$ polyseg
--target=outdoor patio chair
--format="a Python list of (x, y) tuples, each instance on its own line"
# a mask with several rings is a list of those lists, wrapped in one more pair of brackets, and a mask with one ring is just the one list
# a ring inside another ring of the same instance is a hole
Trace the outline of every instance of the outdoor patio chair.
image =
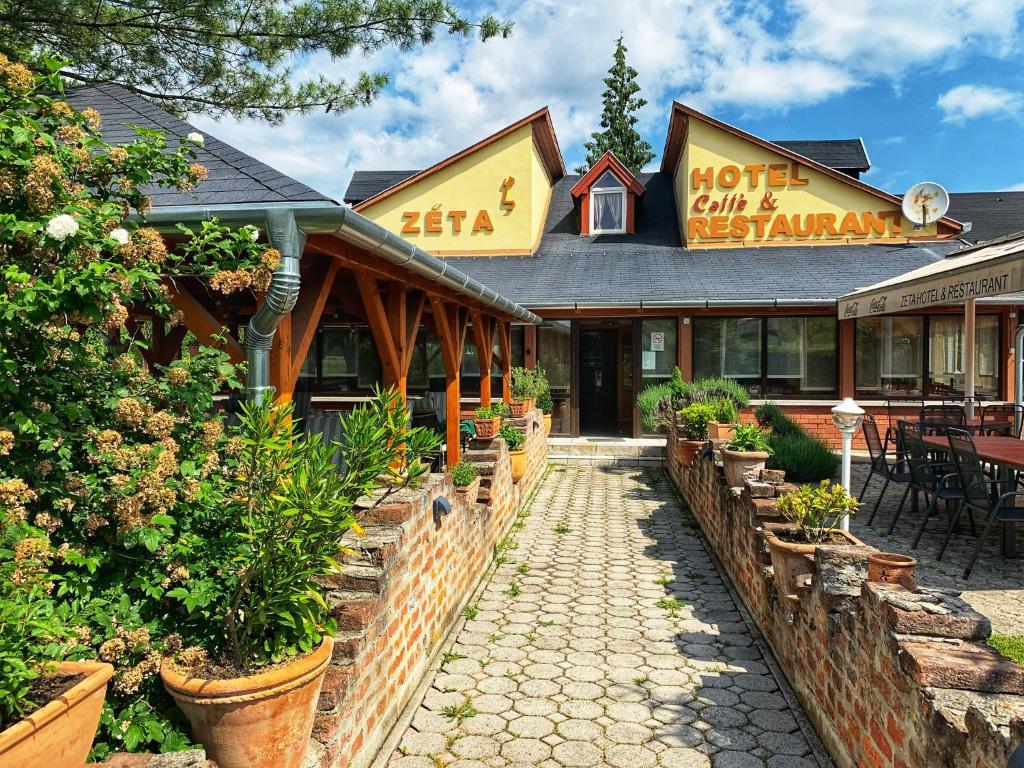
[(962, 405), (945, 404), (941, 405), (924, 405), (920, 411), (920, 420), (922, 433), (928, 435), (946, 435), (949, 428), (963, 429), (966, 425), (966, 413)]
[(870, 457), (870, 472), (858, 497), (858, 501), (862, 500), (867, 490), (873, 476), (878, 475), (884, 478), (885, 482), (868, 519), (869, 526), (872, 522), (891, 482), (910, 484), (910, 476), (905, 459), (897, 459), (891, 461), (887, 451), (881, 440), (876, 423), (873, 416), (866, 414), (863, 419), (862, 426)]
[[(919, 425), (911, 421), (901, 420), (898, 425), (901, 435), (901, 441), (906, 451), (908, 465), (911, 476), (908, 491), (924, 493), (928, 506), (919, 526), (912, 547), (917, 547), (939, 500), (961, 504), (963, 499), (963, 494), (960, 488), (955, 466), (948, 462), (938, 462), (930, 460), (928, 450), (923, 441)], [(903, 505), (901, 503), (887, 533), (892, 534)]]
[(963, 573), (963, 579), (968, 578), (984, 544), (996, 522), (1024, 522), (1024, 509), (1014, 506), (1016, 498), (1024, 496), (1024, 491), (1010, 490), (1006, 492), (1005, 488), (1016, 488), (1016, 479), (993, 479), (986, 475), (982, 461), (977, 452), (971, 434), (965, 430), (952, 428), (948, 431), (947, 437), (964, 495), (964, 503), (955, 511), (937, 557), (940, 561), (951, 538), (963, 509), (977, 510), (988, 515), (984, 529), (978, 538), (969, 561)]
[(993, 404), (982, 407), (981, 418), (978, 434), (988, 436), (1010, 436), (1021, 437), (1021, 427), (1024, 423), (1024, 406), (1017, 404)]
[(888, 450), (889, 445), (895, 447), (898, 458), (902, 458), (903, 454), (899, 442), (899, 435), (897, 423), (901, 417), (894, 409), (916, 405), (919, 409), (925, 405), (921, 397), (899, 396), (892, 396), (887, 399), (885, 404), (888, 428), (886, 429), (884, 445)]

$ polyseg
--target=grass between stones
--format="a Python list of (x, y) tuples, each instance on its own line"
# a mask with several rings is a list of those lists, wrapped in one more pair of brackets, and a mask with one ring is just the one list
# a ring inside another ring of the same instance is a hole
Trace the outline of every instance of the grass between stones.
[(992, 634), (988, 640), (988, 644), (1005, 656), (1015, 661), (1020, 664), (1024, 665), (1024, 636), (1016, 635), (1008, 635)]

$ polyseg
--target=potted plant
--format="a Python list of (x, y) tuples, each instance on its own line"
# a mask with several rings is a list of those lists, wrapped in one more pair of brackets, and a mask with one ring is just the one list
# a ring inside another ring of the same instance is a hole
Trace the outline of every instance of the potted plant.
[(501, 427), (499, 435), (506, 444), (509, 453), (511, 464), (511, 470), (513, 482), (518, 482), (526, 473), (526, 459), (524, 447), (525, 443), (525, 436), (517, 429), (509, 424), (505, 424)]
[(533, 408), (534, 400), (538, 393), (538, 382), (533, 370), (522, 367), (512, 367), (511, 372), (511, 392), (513, 400), (510, 406), (513, 418), (520, 418)]
[(899, 553), (873, 552), (868, 555), (868, 581), (900, 585), (913, 592), (916, 588), (915, 569), (917, 562), (915, 558)]
[(449, 469), (449, 474), (458, 495), (468, 506), (472, 507), (476, 502), (480, 485), (480, 477), (476, 467), (463, 459)]
[(717, 441), (731, 441), (734, 436), (738, 419), (738, 412), (736, 404), (730, 398), (723, 398), (713, 402), (714, 416), (708, 423), (710, 439)]
[(550, 435), (552, 424), (553, 400), (550, 389), (550, 384), (546, 377), (546, 373), (542, 367), (538, 365), (533, 370), (536, 383), (536, 407), (542, 410), (545, 432), (545, 436)]
[(81, 768), (87, 760), (99, 723), (108, 682), (114, 671), (110, 664), (88, 661), (74, 662), (53, 660), (64, 657), (78, 642), (49, 595), (55, 582), (47, 567), (54, 554), (44, 533), (21, 522), (5, 527), (0, 523), (0, 667), (0, 766), (47, 766), (51, 768)]
[(480, 439), (489, 439), (496, 436), (501, 425), (502, 417), (502, 411), (498, 408), (499, 404), (493, 404), (489, 406), (484, 406), (476, 409), (474, 416), (474, 424), (476, 432), (476, 437)]
[(778, 498), (778, 508), (788, 523), (766, 523), (763, 531), (770, 553), (777, 587), (781, 595), (795, 595), (802, 580), (813, 571), (814, 551), (819, 545), (863, 545), (860, 540), (837, 526), (844, 516), (854, 514), (859, 504), (839, 485), (826, 480), (815, 486), (805, 485)]
[[(326, 584), (344, 568), (339, 563), (339, 540), (348, 529), (360, 533), (355, 511), (369, 498), (378, 505), (426, 472), (419, 453), (438, 440), (428, 429), (407, 429), (408, 414), (395, 390), (389, 390), (341, 417), (344, 442), (325, 443), (318, 433), (300, 434), (290, 418), (291, 405), (244, 405), (233, 471), (205, 492), (222, 492), (216, 515), (200, 521), (174, 545), (175, 554), (188, 569), (181, 586), (167, 592), (204, 632), (189, 632), (199, 643), (165, 659), (159, 673), (165, 688), (190, 721), (194, 738), (220, 768), (297, 768), (303, 761), (323, 677), (330, 663), (335, 623), (325, 596)], [(402, 481), (380, 488), (380, 477), (389, 473)]]
[(772, 452), (762, 430), (755, 424), (738, 425), (731, 440), (722, 447), (721, 452), (726, 481), (730, 487), (742, 486), (746, 475), (758, 476)]
[(677, 422), (680, 428), (681, 435), (677, 440), (676, 450), (680, 462), (686, 464), (692, 463), (708, 438), (708, 424), (715, 416), (715, 410), (711, 405), (699, 402), (690, 404), (678, 412)]

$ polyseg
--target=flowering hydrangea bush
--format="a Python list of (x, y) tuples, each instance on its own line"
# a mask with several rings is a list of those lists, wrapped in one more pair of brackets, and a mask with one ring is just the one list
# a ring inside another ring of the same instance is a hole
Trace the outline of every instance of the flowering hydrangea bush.
[[(98, 758), (115, 749), (176, 749), (188, 743), (180, 719), (155, 677), (161, 655), (204, 642), (202, 625), (181, 623), (189, 611), (168, 593), (189, 583), (190, 570), (176, 555), (176, 547), (210, 511), (222, 508), (240, 446), (213, 412), (214, 394), (240, 385), (239, 372), (224, 353), (187, 337), (182, 356), (165, 366), (145, 362), (151, 337), (181, 321), (170, 300), (167, 285), (177, 275), (199, 278), (213, 291), (262, 290), (280, 256), (262, 244), (254, 227), (232, 231), (211, 221), (197, 232), (183, 231), (185, 242), (170, 251), (162, 234), (131, 219), (150, 210), (146, 190), (153, 185), (189, 190), (206, 177), (206, 169), (194, 161), (203, 137), (172, 143), (160, 133), (138, 129), (137, 141), (111, 148), (99, 138), (100, 115), (89, 108), (77, 113), (62, 97), (56, 63), (49, 76), (35, 77), (27, 68), (0, 56), (0, 569), (0, 717), (23, 713), (25, 692), (41, 663), (63, 654), (108, 660), (116, 667), (95, 751)], [(26, 635), (21, 625), (29, 616), (38, 619), (39, 635)]]

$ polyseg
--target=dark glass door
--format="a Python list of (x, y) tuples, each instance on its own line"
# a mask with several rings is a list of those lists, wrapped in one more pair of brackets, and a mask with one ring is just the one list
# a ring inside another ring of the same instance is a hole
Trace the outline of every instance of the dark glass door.
[(617, 418), (617, 369), (616, 364), (618, 331), (614, 329), (580, 329), (580, 428), (582, 434), (615, 435), (618, 429)]

